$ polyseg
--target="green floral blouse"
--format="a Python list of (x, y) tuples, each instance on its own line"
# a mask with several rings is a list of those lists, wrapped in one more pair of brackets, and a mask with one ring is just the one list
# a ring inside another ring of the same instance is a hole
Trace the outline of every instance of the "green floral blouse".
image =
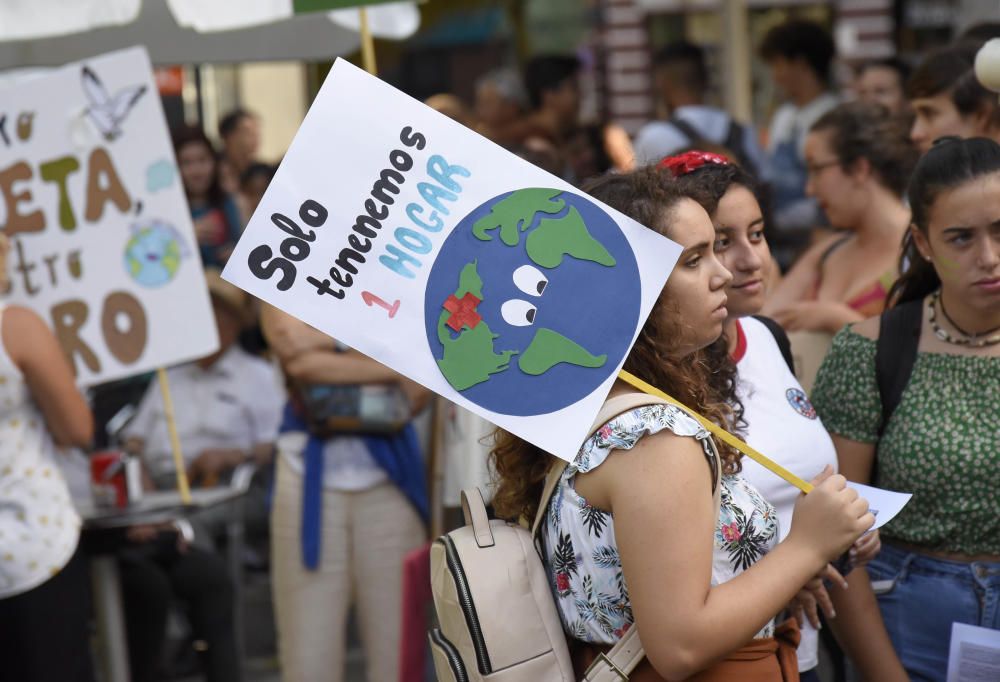
[(913, 498), (897, 517), (882, 529), (882, 536), (936, 551), (972, 554), (1000, 554), (1000, 400), (1000, 358), (918, 352), (911, 378), (881, 440), (877, 437), (882, 411), (875, 376), (875, 342), (846, 328), (835, 336), (831, 349), (820, 368), (811, 399), (829, 432), (858, 442), (878, 443), (876, 485), (886, 489), (913, 493)]

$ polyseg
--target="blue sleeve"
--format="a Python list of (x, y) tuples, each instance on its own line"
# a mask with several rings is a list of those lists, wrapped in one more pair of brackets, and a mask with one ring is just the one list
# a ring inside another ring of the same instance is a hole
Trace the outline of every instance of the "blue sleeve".
[(244, 227), (242, 216), (238, 206), (235, 200), (231, 195), (227, 195), (224, 200), (223, 205), (223, 209), (228, 227), (228, 241), (234, 245), (239, 238), (245, 226)]

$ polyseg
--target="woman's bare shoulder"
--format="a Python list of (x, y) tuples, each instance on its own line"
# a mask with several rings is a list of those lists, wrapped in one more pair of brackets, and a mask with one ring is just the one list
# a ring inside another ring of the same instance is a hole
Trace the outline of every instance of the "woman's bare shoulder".
[(3, 307), (2, 328), (4, 344), (10, 347), (9, 341), (17, 344), (31, 341), (30, 334), (42, 331), (46, 333), (51, 333), (49, 327), (39, 314), (29, 308), (19, 305), (7, 305)]
[(594, 506), (611, 512), (614, 507), (614, 499), (621, 495), (646, 494), (646, 486), (659, 487), (660, 491), (678, 481), (705, 478), (705, 489), (710, 488), (711, 473), (703, 449), (697, 439), (677, 434), (669, 429), (664, 429), (656, 433), (643, 436), (628, 450), (614, 450), (601, 465), (584, 474), (578, 474), (576, 485), (577, 491)]
[(880, 316), (875, 316), (856, 323), (850, 326), (850, 330), (859, 335), (872, 340), (876, 340), (879, 338), (880, 326)]
[(24, 361), (35, 357), (42, 359), (41, 354), (46, 353), (54, 343), (54, 334), (48, 325), (38, 313), (31, 309), (20, 305), (8, 305), (3, 308), (2, 327), (0, 331), (4, 347), (14, 364), (23, 365)]

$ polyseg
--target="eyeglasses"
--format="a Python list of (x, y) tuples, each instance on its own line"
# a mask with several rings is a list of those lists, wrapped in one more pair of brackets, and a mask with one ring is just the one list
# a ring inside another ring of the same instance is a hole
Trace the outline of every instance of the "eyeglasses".
[(836, 159), (813, 164), (806, 164), (805, 168), (808, 175), (816, 175), (821, 171), (825, 169), (836, 165), (840, 165), (840, 160)]

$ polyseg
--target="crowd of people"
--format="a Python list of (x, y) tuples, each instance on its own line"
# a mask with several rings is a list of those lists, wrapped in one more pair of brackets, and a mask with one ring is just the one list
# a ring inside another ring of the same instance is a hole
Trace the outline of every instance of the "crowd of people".
[[(835, 48), (825, 28), (792, 20), (771, 30), (758, 50), (783, 98), (765, 133), (711, 103), (709, 73), (702, 48), (678, 41), (655, 53), (651, 67), (662, 114), (631, 137), (614, 122), (581, 122), (580, 60), (566, 55), (535, 57), (519, 72), (505, 68), (481, 76), (470, 105), (447, 93), (430, 97), (427, 104), (682, 246), (683, 252), (624, 366), (816, 485), (806, 496), (707, 433), (684, 409), (648, 404), (613, 418), (583, 443), (576, 459), (563, 469), (540, 536), (554, 599), (580, 671), (633, 627), (641, 627), (646, 658), (630, 679), (818, 680), (820, 642), (866, 680), (944, 680), (952, 622), (1000, 629), (1000, 512), (992, 484), (1000, 466), (999, 411), (989, 389), (1000, 384), (1000, 102), (974, 78), (977, 33), (934, 51), (912, 66), (892, 58), (860, 64), (849, 91), (836, 92), (831, 79)], [(404, 561), (426, 542), (430, 509), (424, 438), (414, 425), (432, 401), (428, 390), (273, 307), (253, 300), (218, 275), (277, 168), (258, 159), (260, 120), (239, 109), (219, 122), (220, 150), (198, 126), (173, 130), (176, 159), (195, 228), (220, 340), (217, 353), (168, 371), (187, 477), (198, 487), (226, 486), (240, 468), (254, 472), (241, 512), (251, 543), (239, 562), (270, 573), (283, 680), (340, 680), (343, 676), (349, 612), (354, 609), (370, 680), (400, 679)], [(207, 511), (180, 521), (84, 535), (70, 490), (75, 449), (118, 447), (141, 460), (147, 489), (171, 489), (177, 481), (164, 403), (156, 378), (142, 375), (80, 393), (55, 338), (38, 315), (7, 305), (0, 321), (0, 642), (12, 680), (90, 681), (88, 553), (115, 555), (121, 579), (132, 680), (160, 680), (170, 667), (167, 627), (172, 609), (184, 611), (201, 672), (212, 682), (242, 679), (233, 577), (226, 559), (228, 516)], [(499, 518), (533, 518), (553, 457), (500, 430), (491, 442), (492, 506)], [(867, 532), (875, 518), (847, 480), (913, 493), (911, 504), (880, 532)], [(588, 605), (594, 591), (608, 595), (600, 620)], [(6, 277), (7, 238), (0, 236), (0, 277)], [(472, 446), (463, 453), (486, 462), (486, 451)], [(612, 396), (633, 391), (616, 383)]]
[[(861, 680), (945, 680), (953, 622), (1000, 629), (996, 599), (1000, 564), (990, 482), (1000, 462), (995, 430), (1000, 414), (987, 398), (1000, 368), (1000, 104), (975, 78), (972, 62), (982, 41), (964, 40), (929, 54), (912, 72), (895, 59), (863, 64), (849, 94), (829, 90), (833, 44), (819, 26), (794, 21), (770, 31), (759, 51), (789, 101), (775, 113), (763, 154), (725, 111), (705, 105), (706, 67), (697, 47), (674, 43), (653, 62), (670, 118), (648, 124), (635, 140), (636, 169), (586, 182), (583, 190), (686, 248), (624, 367), (669, 393), (817, 485), (806, 497), (761, 466), (712, 441), (700, 425), (674, 406), (650, 405), (623, 413), (597, 430), (567, 467), (510, 434), (500, 432), (491, 457), (499, 480), (494, 503), (503, 518), (533, 518), (549, 467), (564, 466), (541, 531), (545, 563), (578, 674), (633, 626), (640, 627), (646, 658), (630, 679), (818, 680), (819, 628), (825, 625)], [(847, 480), (914, 493), (913, 502), (880, 532), (866, 532), (874, 520)], [(768, 243), (800, 245), (804, 243), (782, 274)], [(721, 298), (729, 311), (724, 321), (711, 316)], [(796, 359), (819, 354), (810, 368), (796, 368)], [(717, 518), (711, 500), (716, 485), (722, 490)], [(797, 650), (797, 664), (780, 653), (789, 645)], [(634, 390), (619, 381), (611, 396)], [(772, 655), (754, 657), (768, 641)]]

